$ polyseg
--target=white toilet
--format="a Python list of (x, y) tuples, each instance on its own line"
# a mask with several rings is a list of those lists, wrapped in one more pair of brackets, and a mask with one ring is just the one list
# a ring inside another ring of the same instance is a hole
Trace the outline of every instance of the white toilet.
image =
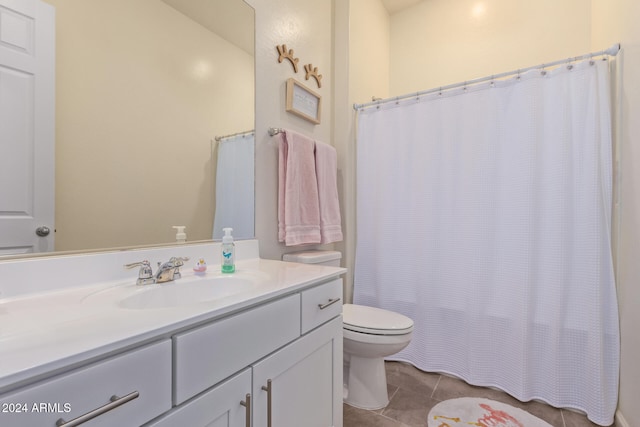
[[(372, 307), (344, 303), (343, 310), (344, 400), (348, 405), (370, 410), (384, 408), (389, 403), (384, 362), (384, 358), (398, 352), (406, 347), (412, 341), (413, 321), (406, 316), (390, 311)], [(282, 255), (284, 261), (335, 266), (340, 266), (341, 253), (336, 251), (306, 251)]]

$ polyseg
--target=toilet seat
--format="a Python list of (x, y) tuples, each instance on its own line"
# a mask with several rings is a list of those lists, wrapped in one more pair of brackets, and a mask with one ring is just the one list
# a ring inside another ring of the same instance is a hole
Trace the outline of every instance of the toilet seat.
[(374, 335), (403, 335), (411, 333), (413, 329), (413, 321), (409, 318), (401, 314), (379, 308), (352, 304), (343, 304), (343, 325), (344, 329), (356, 332)]

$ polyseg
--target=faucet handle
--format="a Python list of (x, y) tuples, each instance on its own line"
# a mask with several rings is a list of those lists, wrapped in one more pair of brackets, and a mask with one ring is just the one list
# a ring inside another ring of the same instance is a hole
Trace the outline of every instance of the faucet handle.
[(173, 262), (177, 267), (183, 266), (185, 261), (189, 261), (189, 257), (171, 257), (169, 262)]
[(174, 274), (174, 279), (178, 279), (181, 278), (181, 274), (179, 268), (184, 265), (184, 261), (189, 261), (189, 257), (171, 257), (169, 262), (173, 263), (175, 267)]
[(129, 269), (140, 266), (140, 268), (137, 281), (136, 282), (137, 285), (143, 285), (152, 284), (156, 282), (153, 276), (152, 269), (148, 260), (143, 260), (143, 261), (126, 264), (125, 263), (124, 268)]

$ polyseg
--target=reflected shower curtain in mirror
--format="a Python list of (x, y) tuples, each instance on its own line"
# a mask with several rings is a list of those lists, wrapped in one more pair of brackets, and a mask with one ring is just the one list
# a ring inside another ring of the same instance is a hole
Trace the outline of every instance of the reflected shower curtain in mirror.
[(255, 201), (254, 188), (254, 157), (255, 137), (254, 133), (245, 133), (222, 139), (218, 142), (218, 159), (216, 169), (216, 190), (215, 197), (216, 203), (213, 227), (213, 239), (221, 239), (224, 234), (222, 229), (226, 227), (233, 227), (233, 238), (240, 239), (254, 238), (254, 205)]
[(606, 426), (612, 423), (617, 401), (619, 357), (618, 316), (611, 248), (612, 156), (608, 61), (587, 61), (545, 72), (532, 71), (512, 79), (472, 86), (361, 110), (358, 115), (357, 166), (357, 238), (353, 303), (380, 307), (401, 313), (415, 320), (412, 344), (391, 358), (409, 362), (424, 370), (454, 374), (475, 385), (495, 386), (524, 401), (538, 398), (555, 406), (584, 410), (592, 421)]

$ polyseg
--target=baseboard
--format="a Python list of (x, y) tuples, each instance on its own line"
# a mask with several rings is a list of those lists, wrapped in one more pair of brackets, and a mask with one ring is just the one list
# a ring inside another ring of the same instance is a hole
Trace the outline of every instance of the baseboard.
[(618, 410), (615, 415), (615, 426), (618, 427), (631, 427), (630, 425), (625, 419), (620, 411)]

